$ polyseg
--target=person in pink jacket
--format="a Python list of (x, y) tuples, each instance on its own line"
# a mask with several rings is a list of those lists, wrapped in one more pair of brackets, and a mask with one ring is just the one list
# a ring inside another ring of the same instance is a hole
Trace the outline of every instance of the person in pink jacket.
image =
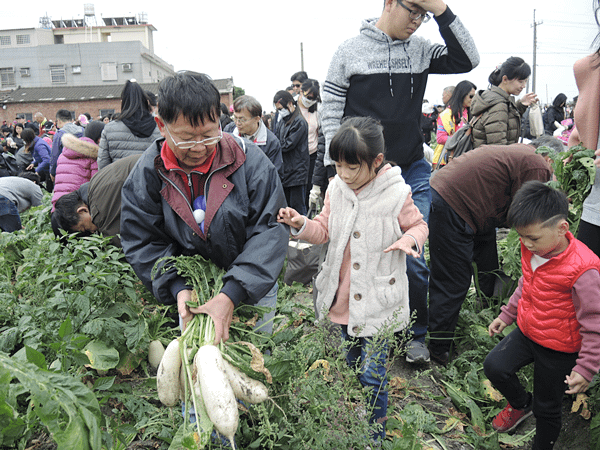
[(97, 161), (100, 137), (105, 124), (100, 121), (93, 121), (86, 126), (84, 136), (80, 138), (68, 133), (62, 135), (63, 151), (59, 157), (57, 163), (55, 183), (52, 200), (52, 211), (54, 211), (54, 206), (60, 197), (76, 190), (83, 184), (90, 181), (92, 177), (98, 170), (98, 166)]

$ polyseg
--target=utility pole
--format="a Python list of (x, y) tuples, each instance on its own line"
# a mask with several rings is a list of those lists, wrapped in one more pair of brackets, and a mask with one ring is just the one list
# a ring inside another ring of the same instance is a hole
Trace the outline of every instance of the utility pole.
[(534, 8), (533, 13), (533, 26), (532, 24), (533, 30), (533, 61), (532, 84), (532, 92), (536, 92), (536, 75), (537, 69), (536, 71), (537, 62), (536, 64), (537, 54), (537, 26), (543, 24), (544, 21), (536, 22), (535, 15), (536, 10)]
[(301, 41), (300, 45), (300, 49), (301, 63), (301, 71), (304, 71), (304, 67), (303, 50), (303, 44)]

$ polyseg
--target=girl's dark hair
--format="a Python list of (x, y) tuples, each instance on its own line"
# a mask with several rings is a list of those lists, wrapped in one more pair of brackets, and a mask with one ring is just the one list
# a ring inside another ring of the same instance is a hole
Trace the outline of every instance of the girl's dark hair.
[[(452, 117), (455, 124), (458, 125), (462, 118), (463, 104), (464, 99), (474, 88), (476, 91), (477, 87), (473, 83), (467, 80), (464, 80), (457, 84), (455, 88), (451, 97), (448, 102), (448, 105), (452, 112)], [(470, 118), (470, 111), (469, 113), (469, 120)]]
[(385, 144), (382, 125), (376, 120), (370, 117), (349, 117), (343, 121), (340, 127), (331, 142), (329, 150), (331, 159), (337, 162), (345, 161), (348, 164), (360, 164), (365, 163), (368, 167), (372, 167), (374, 161), (379, 153), (385, 154)]
[(275, 95), (273, 101), (274, 104), (280, 103), (282, 107), (286, 108), (287, 110), (287, 105), (291, 102), (295, 105), (297, 104), (296, 103), (290, 93), (284, 90), (279, 90)]
[(308, 108), (308, 110), (311, 114), (317, 111), (318, 103), (322, 102), (321, 101), (320, 92), (320, 86), (318, 81), (314, 79), (308, 79), (302, 84), (301, 89), (302, 93), (312, 94), (316, 100), (315, 104)]
[(167, 123), (174, 123), (181, 114), (192, 126), (196, 127), (200, 124), (204, 124), (206, 120), (217, 122), (220, 117), (220, 108), (221, 100), (219, 92), (208, 75), (190, 71), (183, 71), (164, 79), (159, 83), (158, 104), (158, 115)]
[(545, 225), (551, 226), (561, 219), (567, 219), (569, 207), (568, 199), (563, 192), (555, 189), (540, 181), (535, 180), (524, 183), (515, 195), (507, 214), (507, 221), (510, 226), (516, 228), (520, 228), (536, 224), (541, 224), (556, 216), (556, 220)]
[(137, 111), (142, 110), (151, 111), (149, 101), (147, 95), (138, 83), (134, 81), (128, 80), (125, 84), (121, 94), (121, 112), (117, 114), (112, 118), (115, 120), (123, 120), (132, 117)]
[(31, 144), (34, 141), (35, 137), (35, 132), (30, 128), (24, 128), (22, 132), (21, 133), (21, 137), (27, 145)]
[(531, 68), (521, 57), (510, 57), (498, 68), (491, 73), (488, 78), (489, 83), (494, 86), (498, 86), (502, 81), (503, 76), (506, 75), (509, 81), (514, 79), (523, 80), (527, 79), (531, 73)]

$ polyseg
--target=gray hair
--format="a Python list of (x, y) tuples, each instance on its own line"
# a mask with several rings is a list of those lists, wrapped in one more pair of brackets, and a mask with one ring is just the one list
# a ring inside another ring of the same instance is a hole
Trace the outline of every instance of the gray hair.
[(547, 135), (543, 135), (535, 139), (530, 142), (530, 145), (534, 146), (536, 149), (540, 147), (548, 147), (558, 153), (564, 152), (567, 148), (564, 143), (560, 140), (552, 136)]
[(249, 112), (252, 117), (262, 117), (262, 107), (256, 98), (248, 95), (244, 95), (239, 97), (234, 101), (233, 106), (235, 112), (241, 112), (244, 108)]

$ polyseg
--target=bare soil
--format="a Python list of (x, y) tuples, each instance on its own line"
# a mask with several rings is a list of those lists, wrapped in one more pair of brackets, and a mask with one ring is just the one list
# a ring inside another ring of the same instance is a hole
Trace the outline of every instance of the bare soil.
[[(421, 404), (426, 411), (437, 413), (439, 428), (443, 428), (445, 417), (458, 414), (451, 401), (447, 396), (440, 382), (443, 378), (439, 370), (440, 366), (433, 362), (420, 367), (406, 363), (404, 358), (398, 357), (394, 362), (390, 375), (392, 379), (396, 377), (407, 381), (408, 387), (402, 390), (408, 394), (400, 398), (392, 394), (389, 399), (399, 409), (411, 402), (415, 401)], [(582, 418), (579, 413), (571, 413), (574, 396), (565, 396), (563, 403), (563, 421), (560, 436), (555, 445), (553, 450), (592, 450), (590, 442), (589, 421)], [(455, 429), (451, 434), (442, 436), (447, 450), (462, 450), (473, 449), (471, 445), (461, 441), (465, 433)], [(535, 419), (532, 415), (516, 429), (515, 433), (523, 436), (535, 428)], [(431, 435), (424, 435), (423, 438), (432, 449), (443, 450)], [(517, 450), (531, 449), (532, 441), (522, 446), (509, 446), (503, 447)], [(430, 399), (439, 396), (445, 396), (443, 400), (435, 401)]]

